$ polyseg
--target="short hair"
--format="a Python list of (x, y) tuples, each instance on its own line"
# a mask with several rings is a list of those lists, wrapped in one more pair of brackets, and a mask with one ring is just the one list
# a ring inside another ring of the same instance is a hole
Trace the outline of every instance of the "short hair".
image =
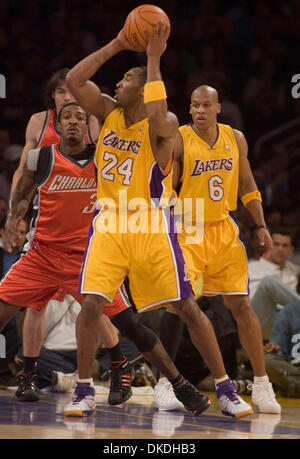
[(291, 229), (282, 227), (274, 227), (270, 228), (270, 233), (272, 237), (274, 233), (275, 234), (279, 234), (285, 236), (289, 236), (291, 240), (291, 245), (294, 246), (295, 246), (296, 239), (295, 241), (295, 235)]
[(139, 67), (134, 67), (129, 70), (135, 70), (139, 81), (139, 83), (141, 87), (145, 85), (147, 80), (147, 67), (145, 66), (137, 66)]
[(69, 106), (77, 106), (81, 108), (84, 112), (86, 115), (86, 124), (88, 124), (89, 120), (89, 114), (83, 109), (82, 108), (79, 103), (72, 101), (74, 102), (69, 102), (62, 106), (62, 107), (58, 113), (57, 116), (57, 121), (60, 122), (61, 120), (61, 115), (64, 109)]
[(47, 81), (45, 89), (45, 104), (48, 110), (49, 109), (53, 109), (55, 108), (55, 104), (54, 100), (52, 96), (53, 91), (58, 87), (60, 82), (65, 82), (66, 76), (70, 69), (68, 68), (62, 68), (53, 74), (49, 80)]

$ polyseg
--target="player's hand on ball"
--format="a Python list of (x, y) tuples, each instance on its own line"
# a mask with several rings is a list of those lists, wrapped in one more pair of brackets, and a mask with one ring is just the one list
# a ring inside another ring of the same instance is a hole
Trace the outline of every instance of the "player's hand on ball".
[(153, 37), (145, 28), (144, 33), (148, 40), (148, 45), (146, 51), (148, 56), (160, 57), (166, 49), (167, 45), (167, 40), (169, 36), (170, 32), (170, 27), (161, 23), (153, 23)]
[(118, 34), (116, 38), (122, 50), (137, 51), (129, 42), (126, 36), (124, 28), (122, 28)]

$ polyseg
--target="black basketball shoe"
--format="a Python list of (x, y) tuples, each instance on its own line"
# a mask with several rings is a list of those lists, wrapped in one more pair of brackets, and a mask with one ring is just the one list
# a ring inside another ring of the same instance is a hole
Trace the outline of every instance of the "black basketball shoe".
[(39, 392), (37, 384), (38, 378), (35, 373), (28, 373), (22, 372), (18, 378), (18, 388), (15, 394), (16, 399), (22, 401), (33, 402), (39, 400), (38, 392)]
[(116, 405), (120, 404), (124, 402), (130, 398), (132, 394), (131, 384), (132, 376), (132, 372), (133, 368), (131, 364), (126, 360), (124, 363), (117, 366), (112, 366), (111, 379), (110, 390), (108, 400), (109, 405)]
[(192, 412), (196, 416), (200, 414), (207, 409), (208, 409), (211, 404), (210, 399), (205, 395), (201, 393), (188, 381), (182, 378), (182, 380), (172, 387), (174, 391), (176, 397), (184, 406), (187, 410)]

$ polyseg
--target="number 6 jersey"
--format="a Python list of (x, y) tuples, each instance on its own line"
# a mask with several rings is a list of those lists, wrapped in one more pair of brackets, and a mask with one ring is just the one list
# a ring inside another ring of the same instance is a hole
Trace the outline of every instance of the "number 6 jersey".
[(183, 140), (184, 150), (184, 159), (182, 176), (180, 179), (182, 186), (178, 197), (184, 202), (184, 198), (192, 198), (194, 203), (196, 198), (204, 198), (204, 223), (224, 220), (228, 217), (229, 212), (236, 209), (238, 189), (239, 165), (239, 153), (233, 129), (230, 126), (218, 123), (219, 136), (216, 142), (212, 148), (196, 134), (191, 125), (186, 125), (179, 128)]

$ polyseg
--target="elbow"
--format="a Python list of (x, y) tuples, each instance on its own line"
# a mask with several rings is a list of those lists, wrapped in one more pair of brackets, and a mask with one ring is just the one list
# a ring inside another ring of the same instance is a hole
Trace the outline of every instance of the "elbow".
[(68, 89), (71, 90), (73, 88), (74, 84), (74, 78), (72, 72), (72, 70), (70, 70), (67, 74), (65, 79), (65, 83)]
[(75, 73), (72, 68), (67, 74), (65, 79), (65, 83), (68, 89), (72, 92), (76, 91), (76, 87), (77, 89), (80, 85), (80, 82), (76, 76), (76, 73)]

